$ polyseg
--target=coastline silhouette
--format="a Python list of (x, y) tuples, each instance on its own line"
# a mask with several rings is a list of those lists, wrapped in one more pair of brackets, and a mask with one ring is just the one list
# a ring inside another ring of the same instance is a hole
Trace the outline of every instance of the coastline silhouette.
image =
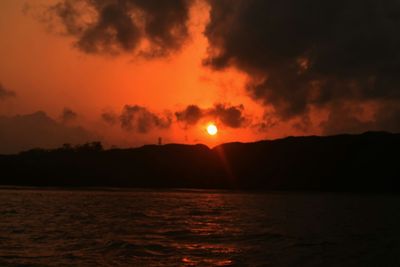
[(259, 190), (295, 190), (351, 192), (399, 192), (400, 187), (397, 154), (400, 149), (400, 135), (383, 132), (369, 132), (359, 135), (340, 135), (324, 137), (313, 136), (303, 137), (289, 137), (276, 140), (251, 143), (231, 143), (223, 144), (211, 149), (204, 145), (184, 145), (180, 144), (148, 145), (137, 148), (104, 150), (100, 142), (95, 142), (77, 146), (65, 145), (60, 148), (52, 150), (34, 149), (14, 155), (0, 155), (0, 166), (2, 173), (0, 184), (14, 186), (107, 187), (176, 188), (205, 188)]

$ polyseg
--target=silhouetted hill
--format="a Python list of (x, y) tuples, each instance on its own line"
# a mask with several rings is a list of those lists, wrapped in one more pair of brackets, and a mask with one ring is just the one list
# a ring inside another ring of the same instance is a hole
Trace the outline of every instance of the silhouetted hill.
[(221, 145), (211, 149), (203, 145), (185, 145), (173, 144), (161, 146), (151, 145), (133, 149), (121, 149), (103, 150), (100, 143), (92, 143), (77, 147), (66, 146), (55, 150), (32, 150), (15, 155), (0, 155), (0, 167), (2, 171), (0, 184), (7, 185), (50, 186), (102, 186), (125, 187), (174, 187), (197, 188), (220, 188), (278, 190), (303, 190), (377, 192), (400, 192), (400, 176), (399, 167), (400, 135), (381, 132), (369, 132), (361, 135), (341, 135), (326, 137), (292, 137), (271, 141), (263, 141), (252, 143), (230, 143)]

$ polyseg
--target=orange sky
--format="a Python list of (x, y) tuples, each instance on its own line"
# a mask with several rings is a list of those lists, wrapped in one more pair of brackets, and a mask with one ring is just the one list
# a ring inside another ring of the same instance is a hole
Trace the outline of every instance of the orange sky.
[[(0, 44), (0, 82), (7, 88), (16, 92), (17, 97), (0, 103), (0, 115), (28, 114), (42, 109), (54, 119), (58, 119), (64, 107), (72, 108), (78, 115), (78, 120), (74, 123), (81, 125), (108, 145), (133, 146), (156, 142), (158, 136), (162, 136), (165, 142), (194, 143), (202, 142), (210, 146), (229, 141), (250, 141), (268, 138), (274, 138), (297, 133), (289, 124), (282, 123), (266, 132), (257, 131), (254, 125), (260, 122), (264, 111), (262, 107), (248, 96), (245, 90), (246, 75), (233, 69), (222, 72), (217, 72), (202, 66), (202, 60), (206, 57), (207, 41), (202, 32), (209, 15), (206, 6), (197, 7), (190, 21), (191, 38), (181, 51), (165, 59), (146, 60), (127, 55), (115, 57), (107, 56), (87, 55), (74, 48), (72, 38), (47, 31), (45, 26), (35, 18), (35, 11), (23, 12), (24, 0), (2, 0), (0, 4), (0, 33), (2, 37)], [(208, 121), (204, 121), (193, 127), (186, 130), (180, 123), (173, 123), (170, 129), (156, 130), (146, 134), (125, 132), (118, 127), (110, 127), (101, 121), (100, 115), (104, 110), (120, 112), (125, 104), (145, 106), (153, 112), (161, 114), (166, 111), (172, 112), (183, 109), (191, 103), (204, 108), (212, 107), (216, 103), (225, 103), (231, 105), (244, 105), (244, 113), (249, 119), (248, 126), (240, 129), (231, 129), (218, 124), (220, 131), (216, 137), (207, 136), (205, 129)], [(39, 5), (55, 1), (41, 1), (35, 2)]]

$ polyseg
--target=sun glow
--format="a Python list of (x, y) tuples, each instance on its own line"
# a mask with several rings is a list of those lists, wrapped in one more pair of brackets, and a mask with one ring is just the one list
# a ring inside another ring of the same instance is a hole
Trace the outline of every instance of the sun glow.
[(207, 130), (208, 134), (212, 136), (216, 135), (218, 133), (218, 129), (216, 125), (212, 123), (210, 123), (209, 125), (208, 123)]

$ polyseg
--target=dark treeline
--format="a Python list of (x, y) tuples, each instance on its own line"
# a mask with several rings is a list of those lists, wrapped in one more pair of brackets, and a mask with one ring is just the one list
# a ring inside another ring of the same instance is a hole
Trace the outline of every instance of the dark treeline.
[(327, 137), (292, 137), (271, 141), (262, 141), (254, 143), (227, 143), (211, 149), (203, 145), (186, 145), (172, 144), (160, 146), (152, 145), (129, 149), (118, 149), (104, 150), (99, 142), (91, 143), (75, 147), (67, 145), (55, 150), (45, 150), (37, 149), (24, 152), (17, 155), (0, 155), (1, 176), (0, 183), (4, 185), (29, 186), (74, 186), (151, 187), (163, 188), (167, 187), (198, 188), (222, 188), (268, 190), (305, 190), (371, 192), (400, 192), (400, 163), (399, 159), (400, 143), (400, 135), (380, 132), (370, 132), (359, 135), (342, 135)]

